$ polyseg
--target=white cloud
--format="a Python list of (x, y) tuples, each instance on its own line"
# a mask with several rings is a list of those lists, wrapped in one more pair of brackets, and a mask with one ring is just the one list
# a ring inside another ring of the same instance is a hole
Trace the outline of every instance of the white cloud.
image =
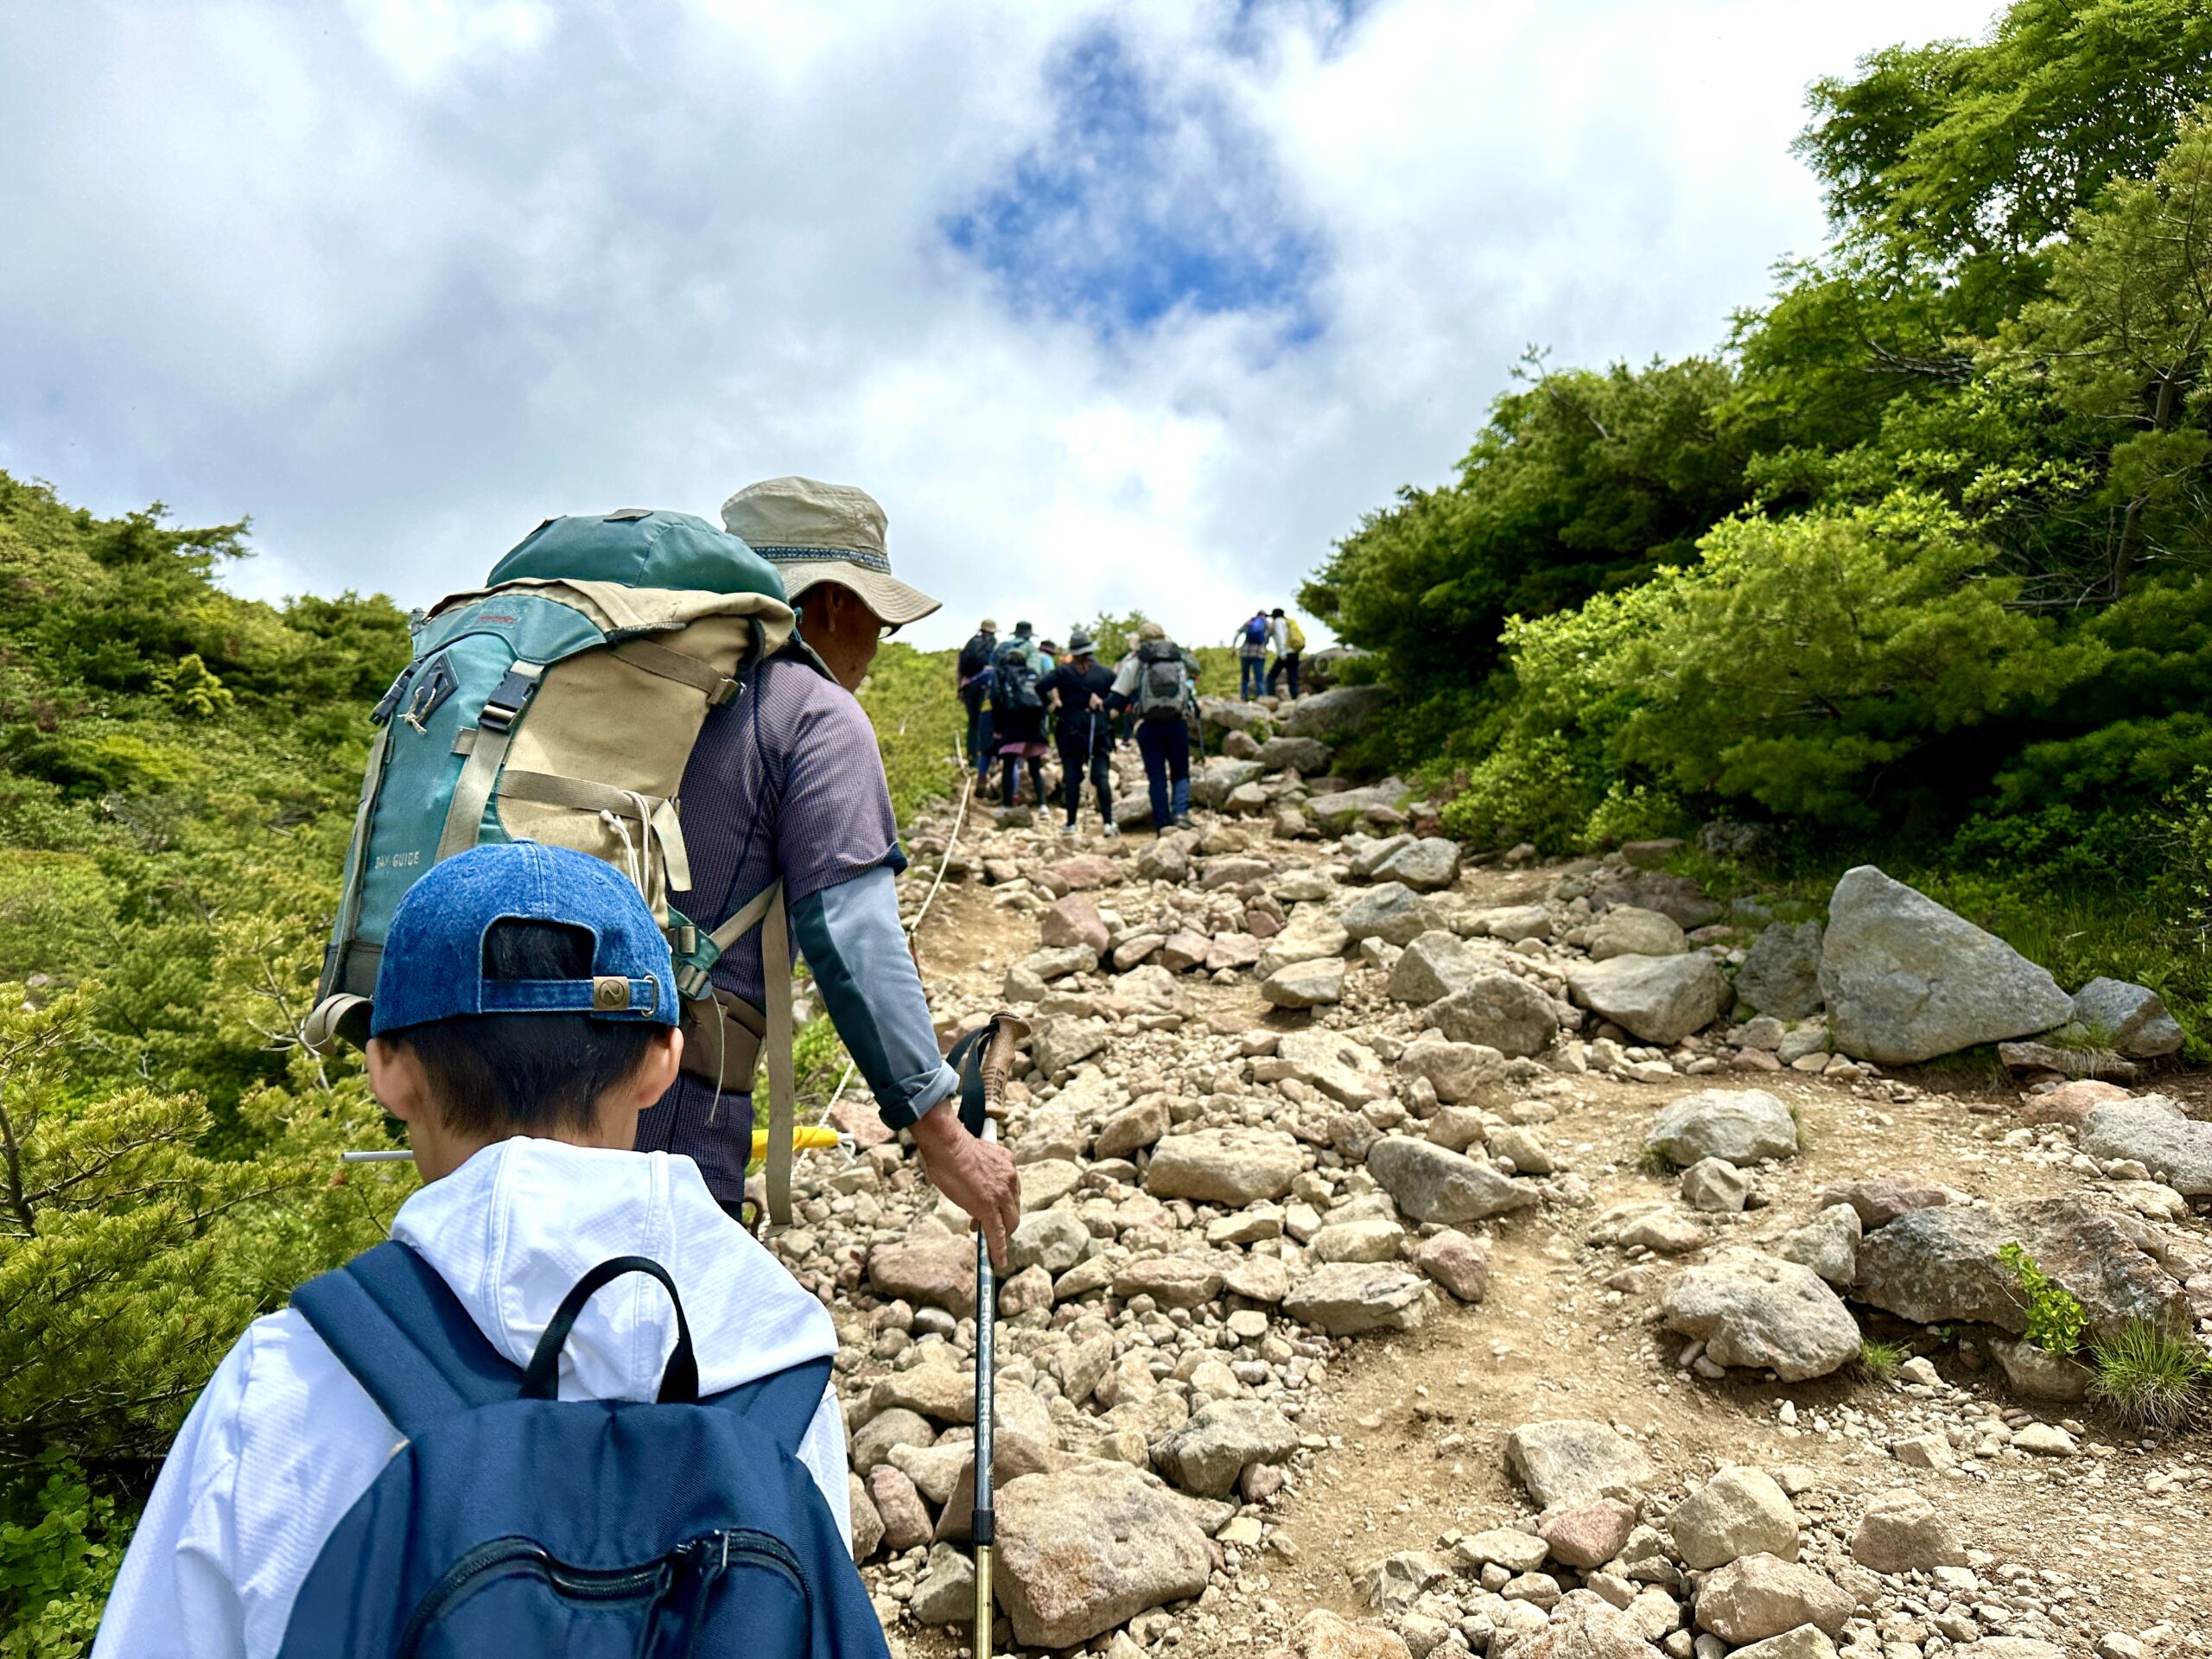
[[(1146, 607), (1193, 639), (1222, 639), (1256, 598), (1286, 598), (1335, 539), (1402, 483), (1446, 476), (1525, 343), (1548, 342), (1569, 363), (1707, 348), (1781, 255), (1816, 247), (1823, 230), (1815, 186), (1788, 154), (1807, 82), (1891, 41), (1981, 29), (1989, 0), (1870, 0), (1847, 10), (1706, 0), (1549, 5), (1387, 0), (1333, 34), (1283, 6), (1231, 28), (1227, 7), (710, 3), (562, 9), (517, 0), (362, 0), (344, 15), (258, 0), (180, 9), (107, 3), (0, 12), (0, 217), (16, 229), (0, 276), (0, 464), (105, 512), (164, 498), (188, 520), (255, 516), (261, 556), (235, 577), (250, 592), (379, 587), (411, 603), (470, 581), (545, 514), (649, 502), (707, 512), (748, 479), (796, 470), (865, 484), (887, 504), (900, 571), (949, 601), (918, 636), (949, 644), (986, 609), (1056, 630), (1100, 608)], [(1014, 303), (991, 272), (948, 244), (947, 221), (1005, 190), (1024, 157), (1053, 162), (1053, 66), (1105, 26), (1156, 89), (1162, 123), (1138, 208), (1169, 225), (1138, 257), (1175, 257), (1174, 238), (1273, 213), (1310, 243), (1313, 334), (1285, 336), (1285, 315), (1180, 309), (1135, 333)]]

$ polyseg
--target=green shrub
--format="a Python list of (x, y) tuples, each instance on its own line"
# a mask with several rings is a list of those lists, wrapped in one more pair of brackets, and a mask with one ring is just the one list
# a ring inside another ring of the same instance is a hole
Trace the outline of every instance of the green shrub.
[(2087, 1311), (2078, 1298), (2047, 1276), (2016, 1240), (1999, 1247), (1999, 1260), (2012, 1270), (2020, 1287), (2024, 1304), (2024, 1333), (2027, 1340), (2056, 1357), (2070, 1357), (2079, 1350), (2088, 1323)]
[(2212, 1383), (2212, 1360), (2192, 1336), (2171, 1334), (2145, 1321), (2132, 1321), (2113, 1339), (2094, 1344), (2091, 1362), (2096, 1373), (2090, 1392), (2133, 1428), (2173, 1428), (2190, 1421), (2202, 1408), (2208, 1383)]
[(47, 1452), (34, 1465), (42, 1475), (34, 1491), (27, 1482), (22, 1512), (0, 1516), (0, 1659), (71, 1659), (89, 1650), (104, 1604), (128, 1541), (131, 1522), (119, 1516), (114, 1497), (93, 1492), (78, 1465), (56, 1452)]

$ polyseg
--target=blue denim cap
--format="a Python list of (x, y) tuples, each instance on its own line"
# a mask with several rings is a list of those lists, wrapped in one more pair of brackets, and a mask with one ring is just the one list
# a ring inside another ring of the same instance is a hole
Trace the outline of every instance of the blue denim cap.
[[(457, 1017), (508, 1013), (582, 1013), (594, 1018), (676, 1026), (679, 1016), (670, 947), (636, 887), (609, 863), (570, 849), (519, 842), (481, 845), (438, 862), (406, 892), (396, 911), (382, 950), (370, 1034)], [(485, 936), (494, 923), (508, 919), (557, 923), (588, 931), (594, 939), (591, 977), (569, 980), (487, 981), (483, 970)]]

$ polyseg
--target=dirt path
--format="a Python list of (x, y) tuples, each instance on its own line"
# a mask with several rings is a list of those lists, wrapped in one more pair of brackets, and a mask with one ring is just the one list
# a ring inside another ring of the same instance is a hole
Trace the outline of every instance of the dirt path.
[[(1789, 1387), (1738, 1372), (1711, 1381), (1680, 1365), (1685, 1340), (1660, 1328), (1654, 1291), (1675, 1263), (1590, 1239), (1613, 1205), (1673, 1198), (1675, 1185), (1636, 1166), (1651, 1113), (1696, 1084), (1643, 1084), (1560, 1071), (1509, 1090), (1580, 1185), (1571, 1198), (1485, 1225), (1491, 1268), (1484, 1300), (1466, 1306), (1446, 1297), (1417, 1332), (1338, 1339), (1301, 1400), (1305, 1441), (1281, 1490), (1252, 1505), (1264, 1542), (1236, 1553), (1197, 1604), (1151, 1615), (1084, 1649), (1236, 1655), (1279, 1645), (1311, 1608), (1371, 1618), (1353, 1576), (1381, 1558), (1530, 1517), (1535, 1508), (1507, 1468), (1503, 1442), (1518, 1424), (1568, 1417), (1606, 1421), (1645, 1448), (1659, 1469), (1662, 1506), (1726, 1464), (1752, 1464), (1783, 1473), (1805, 1531), (1804, 1560), (1852, 1581), (1847, 1545), (1868, 1496), (1903, 1486), (1925, 1493), (1967, 1547), (1971, 1580), (1857, 1580), (1872, 1618), (1845, 1650), (1872, 1659), (1925, 1659), (1980, 1637), (2013, 1635), (2111, 1658), (2212, 1647), (2212, 1460), (2202, 1435), (2129, 1437), (2084, 1405), (2027, 1407), (1972, 1347), (1859, 1308), (1870, 1335), (1908, 1343), (1933, 1360), (1941, 1381), (1877, 1380), (1857, 1370)], [(1887, 1077), (1840, 1084), (1790, 1072), (1751, 1077), (1725, 1072), (1705, 1081), (1769, 1087), (1800, 1113), (1804, 1153), (1760, 1174), (1754, 1209), (1709, 1219), (1714, 1242), (1771, 1245), (1814, 1211), (1821, 1187), (1839, 1179), (1910, 1173), (1990, 1200), (2063, 1194), (2084, 1185), (2065, 1146), (2020, 1146), (2011, 1096), (1928, 1093)], [(1017, 883), (956, 880), (941, 890), (918, 940), (925, 981), (941, 1013), (996, 1005), (1009, 967), (1035, 951), (1044, 896)], [(1239, 1034), (1297, 1030), (1347, 1012), (1292, 1013), (1263, 1003), (1253, 973), (1186, 976), (1189, 1011), (1178, 1027), (1147, 1033), (1147, 1082), (1192, 1057), (1234, 1062)], [(1074, 851), (1108, 851), (1127, 867), (1139, 845), (1065, 842), (1042, 830), (995, 830), (985, 817), (964, 838), (970, 852), (1030, 874)], [(1477, 906), (1541, 901), (1558, 870), (1466, 874), (1456, 893)], [(2047, 1459), (1987, 1440), (2007, 1419), (2065, 1423), (2079, 1446), (2073, 1456)], [(1946, 1472), (1904, 1466), (1890, 1448), (1930, 1430), (1961, 1443), (1967, 1466)], [(1380, 969), (1356, 966), (1346, 1004), (1378, 1024)], [(958, 1642), (906, 1621), (896, 1631), (910, 1652), (950, 1655)], [(1440, 1659), (1480, 1643), (1489, 1627), (1446, 1619)], [(1094, 895), (1108, 912), (1129, 899), (1110, 886)], [(1666, 1642), (1668, 1652), (1690, 1653), (1685, 1629)], [(1333, 849), (1291, 848), (1303, 860)]]

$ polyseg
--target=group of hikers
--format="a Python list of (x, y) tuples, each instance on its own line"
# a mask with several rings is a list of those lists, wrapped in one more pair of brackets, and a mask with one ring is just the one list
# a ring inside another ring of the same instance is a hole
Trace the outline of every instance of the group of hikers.
[[(1002, 639), (995, 620), (987, 617), (957, 654), (955, 684), (966, 712), (966, 751), (976, 770), (978, 793), (1007, 807), (1018, 804), (1025, 770), (1034, 804), (1046, 804), (1043, 760), (1057, 749), (1065, 817), (1061, 835), (1077, 835), (1083, 786), (1089, 779), (1106, 836), (1118, 835), (1112, 802), (1110, 757), (1116, 743), (1134, 740), (1146, 770), (1154, 830), (1189, 827), (1189, 779), (1193, 732), (1198, 728), (1198, 660), (1154, 622), (1143, 622), (1113, 670), (1099, 664), (1095, 637), (1077, 626), (1065, 644), (1036, 638), (1032, 623), (1023, 620)], [(1274, 695), (1286, 681), (1288, 697), (1298, 697), (1304, 630), (1281, 607), (1257, 610), (1232, 638), (1240, 657), (1240, 697)]]
[[(95, 1659), (382, 1654), (887, 1655), (885, 1637), (853, 1563), (844, 1424), (830, 1375), (839, 1342), (828, 1310), (747, 1229), (751, 1205), (789, 1219), (791, 985), (793, 944), (888, 1129), (909, 1138), (928, 1179), (975, 1222), (997, 1265), (1021, 1208), (1010, 1156), (963, 1119), (969, 1081), (941, 1049), (893, 889), (904, 861), (875, 737), (854, 694), (885, 634), (938, 608), (891, 574), (882, 509), (861, 490), (786, 477), (732, 495), (721, 523), (647, 509), (547, 521), (499, 562), (483, 588), (448, 597), (416, 623), (414, 659), (380, 703), (311, 1043), (359, 1042), (373, 1096), (403, 1125), (422, 1183), (391, 1218), (390, 1238), (249, 1325), (200, 1395), (169, 1450), (105, 1607)], [(765, 1179), (749, 1192), (756, 1062), (770, 1077)], [(1058, 683), (1086, 710), (1122, 695), (1072, 657)]]

